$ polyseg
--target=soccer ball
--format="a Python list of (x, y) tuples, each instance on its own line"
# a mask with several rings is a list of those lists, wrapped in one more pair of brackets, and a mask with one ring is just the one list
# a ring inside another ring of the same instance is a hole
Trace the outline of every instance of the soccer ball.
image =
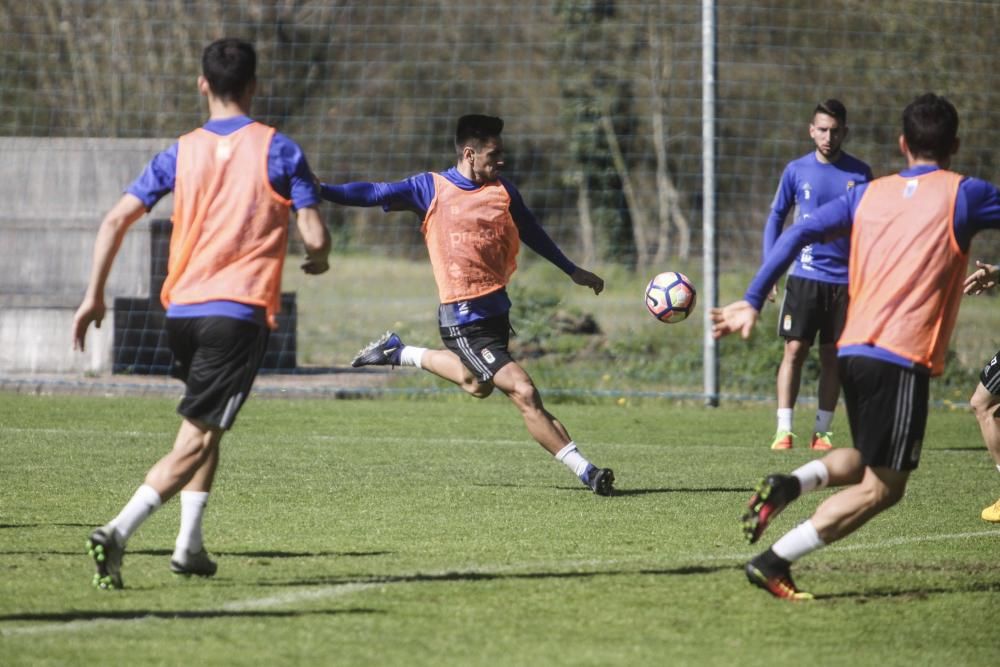
[(656, 275), (647, 285), (645, 291), (645, 300), (647, 308), (652, 315), (658, 320), (665, 323), (675, 323), (686, 319), (694, 309), (696, 301), (696, 290), (688, 277), (678, 272), (668, 271)]

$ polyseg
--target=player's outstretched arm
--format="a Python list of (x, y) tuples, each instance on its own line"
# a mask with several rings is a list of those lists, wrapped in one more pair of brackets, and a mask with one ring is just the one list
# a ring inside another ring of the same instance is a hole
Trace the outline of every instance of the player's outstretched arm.
[(90, 280), (83, 300), (75, 313), (72, 333), (74, 349), (83, 351), (85, 347), (85, 336), (90, 324), (94, 323), (96, 328), (100, 328), (106, 309), (104, 298), (105, 286), (118, 250), (129, 227), (146, 212), (145, 205), (139, 198), (127, 192), (109, 211), (101, 223), (95, 243)]
[(593, 289), (595, 295), (600, 294), (604, 288), (604, 280), (595, 274), (579, 267), (577, 267), (570, 276), (574, 283)]
[(296, 224), (303, 241), (306, 251), (306, 258), (301, 267), (305, 274), (316, 275), (326, 272), (329, 268), (328, 258), (331, 246), (331, 239), (327, 228), (315, 207), (306, 207), (296, 211)]
[(965, 278), (963, 289), (964, 293), (968, 295), (977, 295), (997, 285), (997, 280), (1000, 275), (1000, 266), (988, 264), (978, 260), (976, 262), (977, 270)]
[(759, 311), (746, 300), (740, 300), (719, 308), (712, 308), (711, 313), (711, 318), (713, 322), (712, 335), (717, 339), (738, 331), (743, 339), (748, 339), (759, 316)]

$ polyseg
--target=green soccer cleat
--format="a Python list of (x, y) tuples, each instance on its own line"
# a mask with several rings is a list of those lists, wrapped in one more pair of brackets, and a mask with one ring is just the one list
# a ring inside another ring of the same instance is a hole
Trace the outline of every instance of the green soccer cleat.
[(796, 436), (790, 431), (778, 431), (775, 435), (774, 439), (770, 447), (773, 450), (785, 450), (792, 449), (793, 447)]
[(124, 588), (121, 573), (124, 550), (124, 544), (113, 529), (97, 528), (91, 534), (87, 542), (87, 552), (97, 566), (92, 582), (95, 587), (103, 590), (120, 589)]
[(832, 432), (815, 432), (813, 435), (810, 447), (812, 450), (825, 451), (831, 450), (834, 446), (832, 443)]

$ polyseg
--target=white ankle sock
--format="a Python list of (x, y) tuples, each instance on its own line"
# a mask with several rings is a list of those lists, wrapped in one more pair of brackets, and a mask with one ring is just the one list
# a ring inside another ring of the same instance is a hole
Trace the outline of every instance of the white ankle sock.
[(794, 408), (779, 408), (776, 413), (777, 415), (777, 431), (782, 432), (788, 431), (789, 432), (793, 430), (793, 420)]
[(400, 353), (400, 366), (413, 366), (418, 368), (422, 368), (422, 358), (427, 349), (427, 348), (405, 345)]
[(816, 414), (814, 428), (814, 433), (824, 433), (829, 432), (834, 413), (833, 411), (828, 411), (819, 409)]
[(815, 459), (801, 466), (792, 472), (792, 476), (796, 477), (800, 482), (802, 494), (815, 490), (825, 488), (829, 482), (829, 472), (821, 459)]
[(208, 498), (209, 492), (185, 491), (180, 491), (181, 515), (180, 527), (175, 545), (175, 554), (181, 554), (185, 552), (194, 553), (201, 551), (203, 547), (202, 524), (202, 519)]
[(793, 562), (825, 545), (809, 519), (794, 528), (779, 539), (771, 548), (776, 555), (789, 562)]
[(560, 450), (555, 456), (556, 460), (561, 462), (574, 472), (577, 477), (581, 477), (587, 470), (591, 463), (579, 453), (574, 442), (572, 441)]
[(135, 531), (161, 504), (161, 498), (157, 491), (150, 486), (143, 484), (137, 490), (121, 512), (107, 526), (117, 532), (123, 541), (127, 541)]

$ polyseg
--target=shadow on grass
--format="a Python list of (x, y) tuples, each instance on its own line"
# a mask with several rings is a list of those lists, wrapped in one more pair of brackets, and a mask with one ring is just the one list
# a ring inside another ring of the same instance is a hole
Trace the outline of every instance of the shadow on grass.
[(95, 524), (73, 523), (39, 523), (17, 524), (0, 524), (0, 529), (38, 528), (51, 527), (73, 527), (94, 529)]
[(161, 620), (182, 619), (245, 618), (284, 618), (308, 616), (333, 616), (347, 614), (380, 614), (385, 612), (367, 608), (350, 608), (337, 610), (287, 611), (223, 610), (185, 610), (181, 611), (159, 610), (135, 610), (109, 611), (85, 610), (70, 612), (28, 613), (0, 615), (0, 622), (21, 621), (51, 622), (96, 621), (100, 620), (121, 621), (144, 619), (157, 619)]
[(860, 591), (847, 591), (839, 593), (825, 594), (814, 594), (817, 600), (833, 600), (842, 599), (853, 600), (859, 603), (880, 599), (920, 600), (935, 595), (966, 593), (1000, 593), (1000, 580), (991, 582), (976, 582), (948, 587), (943, 586), (894, 589), (877, 588)]
[[(395, 552), (385, 551), (306, 551), (300, 552), (263, 550), (261, 551), (210, 551), (211, 556), (243, 557), (248, 558), (315, 558), (330, 557), (347, 558), (391, 555)], [(0, 556), (17, 555), (37, 555), (42, 554), (54, 556), (75, 556), (86, 555), (86, 550), (82, 549), (70, 551), (7, 550), (0, 552)], [(126, 549), (125, 556), (148, 556), (165, 557), (172, 556), (173, 551), (169, 549), (142, 549), (134, 550)]]
[[(749, 494), (753, 492), (753, 488), (749, 487), (702, 487), (698, 488), (690, 487), (636, 488), (626, 488), (622, 489), (615, 487), (613, 497), (622, 497), (658, 494), (681, 493), (742, 493)], [(590, 489), (582, 485), (578, 487), (559, 486), (554, 488), (561, 491), (592, 493)], [(507, 486), (517, 486), (515, 485), (503, 485)]]
[(657, 576), (681, 576), (711, 574), (719, 572), (741, 570), (742, 564), (721, 564), (712, 566), (693, 565), (670, 568), (627, 570), (614, 570), (583, 572), (549, 572), (497, 573), (470, 571), (462, 571), (438, 573), (420, 573), (405, 575), (338, 577), (334, 576), (299, 579), (282, 582), (270, 581), (257, 582), (259, 586), (272, 587), (369, 585), (411, 583), (506, 581), (550, 579), (587, 579), (597, 577), (632, 576), (638, 575)]

